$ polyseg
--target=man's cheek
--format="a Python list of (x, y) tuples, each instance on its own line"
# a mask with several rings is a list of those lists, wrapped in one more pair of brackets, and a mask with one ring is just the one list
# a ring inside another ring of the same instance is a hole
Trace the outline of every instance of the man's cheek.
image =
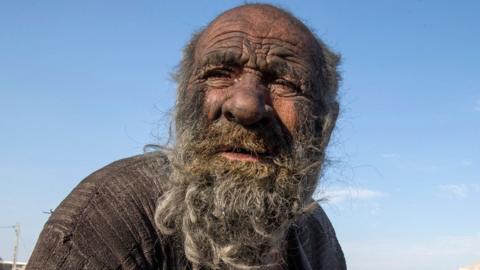
[(224, 102), (226, 97), (225, 96), (225, 91), (222, 89), (210, 89), (205, 91), (205, 95), (203, 105), (204, 110), (207, 115), (207, 117), (210, 122), (215, 120), (220, 117), (222, 109), (222, 105)]
[(279, 98), (274, 100), (273, 101), (273, 107), (279, 119), (282, 124), (287, 130), (290, 135), (295, 134), (298, 124), (298, 110), (296, 106), (296, 101), (291, 98)]

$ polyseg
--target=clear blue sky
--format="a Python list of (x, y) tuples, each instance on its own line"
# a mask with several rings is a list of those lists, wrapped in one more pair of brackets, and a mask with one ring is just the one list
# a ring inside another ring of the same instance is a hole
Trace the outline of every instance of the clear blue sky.
[[(343, 247), (350, 270), (376, 270), (385, 269), (432, 270), (453, 269), (480, 261), (480, 11), (479, 1), (275, 1), (301, 18), (328, 44), (343, 55), (342, 74), (344, 78), (340, 94), (342, 112), (330, 151), (332, 162), (323, 180), (321, 193), (331, 199), (324, 206), (331, 218)], [(141, 153), (143, 145), (164, 140), (169, 120), (168, 111), (174, 105), (175, 85), (168, 76), (179, 60), (182, 48), (193, 32), (206, 24), (218, 13), (244, 1), (176, 1), (170, 4), (154, 1), (0, 1), (0, 227), (21, 223), (20, 259), (27, 259), (48, 215), (41, 212), (54, 208), (87, 175), (112, 161)], [(12, 229), (0, 228), (0, 257), (11, 260), (14, 234)]]

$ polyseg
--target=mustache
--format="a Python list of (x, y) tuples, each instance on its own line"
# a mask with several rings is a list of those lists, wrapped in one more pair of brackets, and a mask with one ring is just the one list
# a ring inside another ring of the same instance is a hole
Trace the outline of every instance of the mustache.
[(227, 120), (221, 119), (195, 132), (194, 138), (192, 143), (195, 149), (205, 155), (211, 156), (223, 151), (246, 153), (257, 156), (267, 158), (276, 156), (289, 151), (291, 139), (289, 135), (283, 131), (279, 123), (273, 121), (267, 125), (258, 125), (250, 127), (245, 127), (239, 124)]

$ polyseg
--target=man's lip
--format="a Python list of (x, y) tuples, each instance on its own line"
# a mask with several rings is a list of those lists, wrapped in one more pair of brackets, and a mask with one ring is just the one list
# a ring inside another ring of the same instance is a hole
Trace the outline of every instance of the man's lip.
[(252, 161), (260, 161), (260, 160), (269, 156), (267, 153), (263, 152), (258, 152), (251, 150), (239, 147), (222, 146), (218, 148), (217, 154), (218, 154), (226, 158), (231, 160)]
[(230, 160), (241, 161), (254, 162), (258, 162), (260, 161), (260, 157), (249, 154), (244, 153), (230, 152), (224, 151), (226, 152), (219, 152), (220, 156)]

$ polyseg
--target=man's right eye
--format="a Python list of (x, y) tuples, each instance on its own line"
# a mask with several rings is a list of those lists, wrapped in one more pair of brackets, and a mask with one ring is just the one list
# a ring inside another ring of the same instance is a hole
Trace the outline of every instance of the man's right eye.
[(223, 69), (212, 69), (214, 70), (210, 70), (206, 71), (203, 77), (205, 79), (228, 79), (232, 77), (232, 72), (231, 70)]
[(202, 78), (206, 83), (209, 87), (216, 88), (224, 88), (228, 87), (232, 85), (234, 81), (233, 80), (234, 75), (233, 70), (231, 70), (223, 68), (219, 68), (217, 69), (212, 69), (205, 71), (202, 77)]

